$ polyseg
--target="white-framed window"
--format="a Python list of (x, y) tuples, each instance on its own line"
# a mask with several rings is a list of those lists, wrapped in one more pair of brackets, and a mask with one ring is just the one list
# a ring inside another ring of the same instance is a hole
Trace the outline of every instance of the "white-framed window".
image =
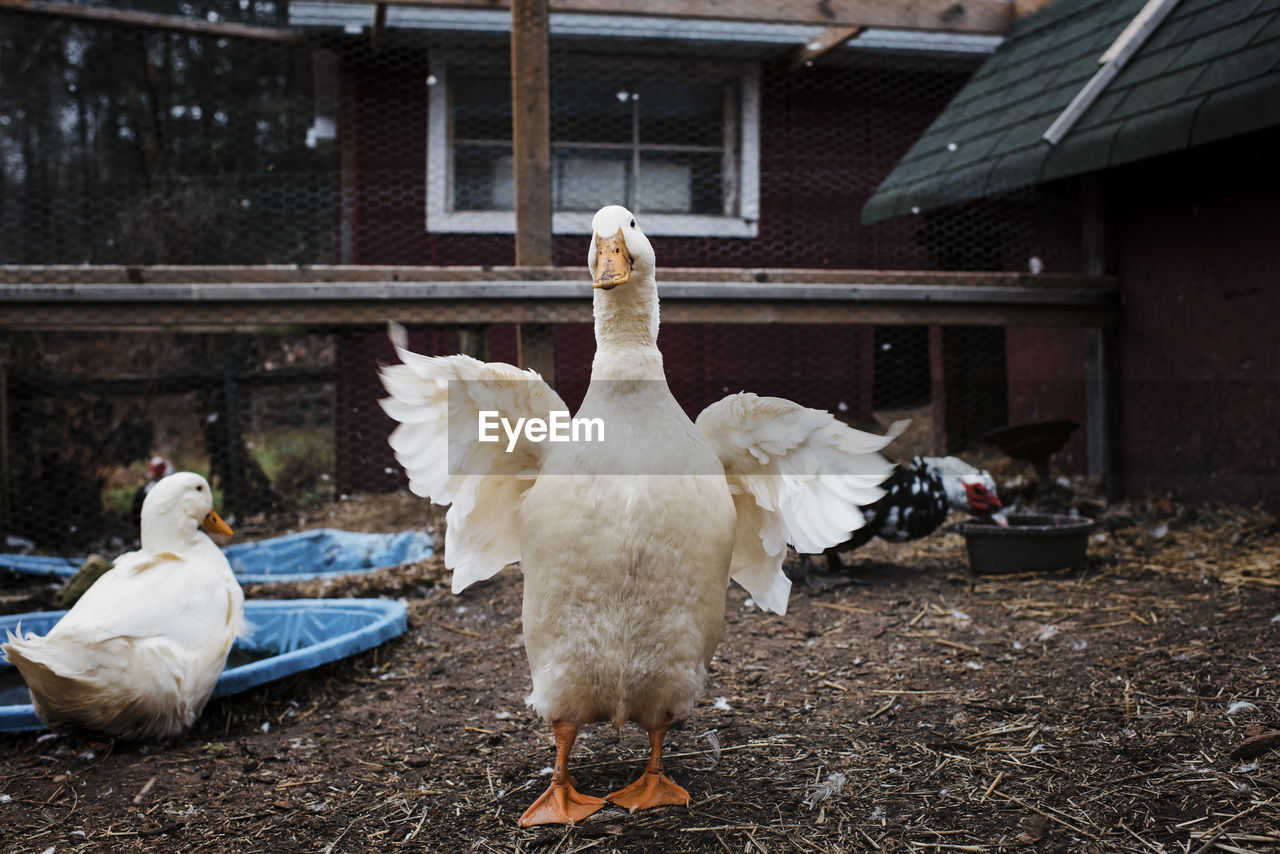
[[(553, 232), (588, 233), (592, 214), (604, 204), (620, 203), (643, 215), (646, 233), (653, 235), (756, 237), (759, 203), (759, 72), (755, 63), (717, 63), (575, 58), (572, 64), (553, 61), (550, 105)], [(428, 118), (427, 229), (433, 232), (474, 233), (513, 233), (515, 224), (511, 134), (511, 82), (501, 61), (482, 63), (445, 54), (432, 56)]]

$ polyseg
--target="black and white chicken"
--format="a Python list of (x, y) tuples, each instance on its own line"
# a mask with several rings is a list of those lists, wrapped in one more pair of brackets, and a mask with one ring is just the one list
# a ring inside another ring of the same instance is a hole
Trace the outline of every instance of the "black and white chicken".
[[(897, 543), (919, 539), (931, 534), (939, 528), (952, 510), (966, 511), (981, 519), (989, 519), (1002, 527), (1008, 525), (991, 475), (953, 456), (941, 457), (915, 456), (910, 464), (898, 466), (891, 477), (882, 484), (887, 493), (873, 504), (861, 508), (866, 520), (865, 526), (854, 532), (850, 539), (825, 551), (828, 571), (834, 574), (845, 569), (839, 553), (862, 547), (874, 537)], [(801, 554), (801, 561), (806, 574), (811, 567), (810, 556)]]

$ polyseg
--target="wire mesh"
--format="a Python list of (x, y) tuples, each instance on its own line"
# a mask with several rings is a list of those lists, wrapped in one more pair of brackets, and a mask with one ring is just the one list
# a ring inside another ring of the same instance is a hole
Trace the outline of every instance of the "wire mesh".
[[(0, 263), (15, 265), (506, 265), (514, 263), (509, 18), (502, 13), (391, 7), (381, 28), (371, 6), (299, 2), (138, 0), (89, 8), (156, 13), (180, 20), (262, 28), (240, 34), (0, 11)], [(866, 227), (859, 213), (878, 185), (977, 67), (984, 55), (925, 43), (897, 49), (840, 48), (809, 67), (792, 61), (807, 36), (785, 29), (567, 18), (552, 20), (550, 104), (554, 263), (580, 267), (591, 213), (604, 203), (626, 203), (644, 218), (662, 267), (803, 268), (906, 270), (1072, 271), (1081, 269), (1076, 199), (1054, 186)], [(392, 426), (377, 406), (376, 364), (394, 358), (381, 329), (276, 329), (263, 307), (260, 334), (113, 334), (7, 333), (5, 533), (64, 553), (130, 534), (128, 505), (152, 455), (210, 474), (231, 515), (244, 519), (290, 518), (353, 492), (399, 488), (404, 482), (384, 439)], [(1081, 408), (1078, 387), (1047, 408), (1010, 400), (1004, 328), (704, 323), (664, 326), (661, 340), (672, 388), (691, 415), (726, 393), (747, 390), (786, 397), (869, 427), (912, 414), (922, 436), (911, 451), (960, 452), (1022, 412), (1049, 418)], [(477, 330), (448, 326), (412, 330), (416, 350), (453, 353), (462, 343), (496, 360), (516, 361), (515, 328), (497, 324)], [(566, 324), (555, 330), (557, 385), (572, 405), (585, 390), (593, 346), (590, 326)], [(57, 281), (57, 271), (31, 274), (32, 280)], [(1084, 333), (1057, 331), (1071, 343)]]

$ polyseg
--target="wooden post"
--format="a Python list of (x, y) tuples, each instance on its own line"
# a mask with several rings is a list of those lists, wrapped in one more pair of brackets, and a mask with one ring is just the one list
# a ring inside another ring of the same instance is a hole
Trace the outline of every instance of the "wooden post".
[[(515, 213), (515, 261), (517, 266), (552, 266), (552, 217), (550, 160), (548, 15), (547, 0), (512, 0), (511, 58)], [(524, 324), (517, 327), (518, 365), (538, 371), (549, 384), (554, 384), (555, 364), (554, 327), (543, 324)]]
[(247, 516), (244, 500), (243, 465), (241, 459), (243, 443), (239, 427), (239, 406), (236, 377), (237, 359), (237, 348), (234, 336), (223, 336), (222, 345), (224, 400), (225, 411), (222, 416), (225, 420), (224, 428), (227, 446), (227, 483), (223, 483), (225, 511), (228, 517), (234, 516), (241, 524)]
[(9, 438), (8, 377), (8, 368), (10, 356), (10, 342), (8, 333), (4, 333), (0, 338), (0, 534), (7, 535), (11, 533), (11, 479)]
[(520, 367), (534, 370), (550, 385), (554, 387), (555, 383), (555, 324), (523, 323), (516, 326), (517, 362)]
[(549, 97), (548, 17), (547, 0), (513, 0), (511, 50), (514, 187), (516, 224), (515, 247), (516, 266), (550, 266), (552, 262)]
[(946, 404), (946, 377), (944, 353), (944, 328), (939, 325), (931, 325), (929, 330), (930, 393), (931, 399), (932, 431), (932, 440), (931, 455), (944, 457), (947, 453)]
[(488, 361), (488, 341), (489, 325), (462, 325), (457, 328), (457, 352), (470, 356), (480, 361)]
[[(1123, 496), (1120, 463), (1120, 377), (1118, 357), (1118, 335), (1114, 328), (1091, 327), (1086, 330), (1086, 435), (1089, 475), (1103, 477), (1106, 497), (1111, 502)], [(1081, 178), (1082, 242), (1084, 273), (1103, 274), (1109, 269), (1105, 186), (1100, 175), (1090, 174)]]
[(383, 43), (386, 26), (387, 8), (386, 2), (376, 4), (373, 26), (371, 30), (371, 48), (374, 53), (379, 52)]
[(1054, 0), (1014, 0), (1013, 4), (1014, 10), (1014, 16), (1019, 20), (1030, 15), (1051, 4)]
[(359, 116), (356, 98), (356, 85), (350, 73), (340, 73), (339, 102), (335, 111), (337, 125), (336, 130), (336, 142), (338, 146), (339, 190), (339, 205), (337, 253), (336, 262), (341, 265), (354, 264), (357, 256), (356, 230), (357, 218), (358, 162), (356, 129)]
[(861, 27), (853, 26), (851, 27), (830, 27), (824, 30), (796, 50), (792, 57), (790, 68), (794, 71), (810, 66), (821, 56), (838, 47), (857, 35), (862, 31)]

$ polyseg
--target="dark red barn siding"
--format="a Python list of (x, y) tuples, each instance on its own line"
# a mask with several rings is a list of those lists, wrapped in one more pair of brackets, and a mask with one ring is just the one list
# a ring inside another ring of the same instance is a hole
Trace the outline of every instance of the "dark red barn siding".
[[(907, 220), (862, 227), (860, 209), (894, 165), (969, 76), (966, 70), (929, 70), (909, 65), (893, 68), (817, 67), (794, 72), (784, 63), (770, 63), (761, 70), (760, 229), (755, 239), (653, 237), (660, 268), (678, 266), (921, 269), (953, 264), (955, 258), (939, 258), (934, 242), (939, 231), (933, 220)], [(431, 234), (425, 211), (427, 160), (428, 59), (425, 51), (400, 51), (392, 63), (381, 53), (376, 63), (353, 62), (347, 69), (353, 144), (345, 180), (353, 196), (350, 261), (360, 264), (451, 265), (508, 265), (514, 262), (512, 236)], [(747, 390), (834, 411), (854, 423), (869, 424), (874, 390), (872, 326), (669, 324), (662, 331), (661, 343), (673, 392), (691, 415), (728, 393)], [(381, 331), (344, 342), (341, 353), (344, 398), (339, 430), (340, 489), (388, 489), (397, 479), (384, 440), (391, 424), (376, 406), (379, 391), (372, 362), (391, 355)], [(563, 326), (557, 330), (557, 386), (569, 405), (575, 408), (585, 388), (595, 347), (590, 326)], [(585, 268), (584, 235), (559, 235), (554, 240), (555, 263)], [(489, 332), (489, 359), (515, 361), (514, 335), (508, 325)], [(452, 341), (437, 334), (427, 352), (445, 352)]]
[[(339, 334), (336, 360), (338, 375), (337, 410), (335, 420), (335, 449), (337, 486), (340, 493), (389, 491), (407, 483), (386, 440), (395, 424), (378, 405), (378, 400), (386, 396), (377, 374), (379, 366), (398, 362), (385, 330)], [(425, 355), (442, 355), (456, 352), (456, 333), (450, 329), (409, 330), (409, 348)]]
[[(661, 328), (659, 341), (668, 382), (674, 396), (692, 419), (711, 403), (731, 394), (743, 391), (785, 398), (807, 406), (830, 411), (851, 422), (864, 425), (871, 423), (872, 326), (816, 328), (793, 324), (669, 324)], [(576, 409), (587, 389), (595, 347), (594, 334), (590, 324), (571, 324), (557, 328), (557, 389), (570, 409)]]
[(1127, 488), (1134, 494), (1170, 490), (1182, 499), (1280, 503), (1280, 244), (1280, 172), (1274, 160), (1280, 145), (1279, 128), (1118, 169), (1113, 181), (1119, 272), (1125, 299), (1122, 331), (1123, 461)]
[(1010, 327), (1005, 330), (1008, 380), (1008, 421), (1013, 424), (1067, 419), (1081, 425), (1063, 448), (1051, 458), (1052, 466), (1068, 474), (1085, 474), (1088, 470), (1085, 388), (1085, 371), (1087, 332), (1081, 329), (1050, 327)]
[[(1122, 330), (1122, 463), (1129, 491), (1168, 490), (1187, 498), (1275, 501), (1280, 487), (1280, 337), (1275, 333), (1280, 297), (1275, 271), (1280, 269), (1280, 175), (1273, 161), (1280, 133), (1272, 129), (1109, 172), (1119, 275), (1126, 300)], [(966, 74), (904, 69), (815, 68), (793, 73), (779, 64), (763, 68), (761, 93), (761, 215), (757, 239), (654, 238), (659, 261), (664, 266), (1025, 269), (1026, 257), (1045, 251), (1028, 232), (1074, 221), (1070, 207), (1016, 210), (1006, 223), (1002, 217), (911, 218), (866, 228), (857, 223), (862, 203), (964, 80)], [(367, 264), (509, 264), (514, 261), (511, 235), (432, 235), (425, 224), (427, 57), (421, 52), (404, 52), (391, 75), (386, 64), (348, 67), (355, 144), (345, 179), (353, 195), (351, 262)], [(762, 393), (845, 401), (856, 417), (870, 397), (869, 328), (666, 326), (662, 342), (676, 393), (691, 411), (736, 385)], [(1009, 421), (1083, 417), (1083, 341), (1077, 331), (1008, 330)], [(355, 422), (339, 428), (340, 483), (357, 489), (356, 471), (382, 472), (388, 466), (347, 456), (381, 445), (382, 436), (362, 432), (381, 418), (371, 363), (380, 331), (367, 342), (343, 343), (344, 402)], [(561, 329), (557, 373), (571, 398), (589, 366), (590, 329)], [(582, 235), (561, 235), (554, 240), (556, 264), (583, 264)], [(1084, 469), (1084, 429), (1054, 461), (1069, 472)], [(1072, 250), (1041, 255), (1050, 270), (1079, 269)], [(508, 329), (490, 334), (492, 357), (510, 348)]]
[[(1280, 146), (1280, 132), (1272, 130), (1147, 161), (1107, 173), (1113, 227), (1110, 236), (1124, 298), (1121, 331), (1121, 438), (1118, 452), (1126, 493), (1139, 497), (1151, 492), (1172, 492), (1184, 500), (1280, 501), (1280, 279), (1280, 216), (1274, 202), (1280, 195), (1280, 173), (1272, 159)], [(1082, 330), (1013, 328), (1006, 331), (1010, 422), (1070, 418), (1083, 426), (1052, 462), (1070, 474), (1087, 471), (1084, 389), (1085, 334)]]
[(351, 264), (425, 264), (426, 235), (423, 228), (425, 205), (424, 169), (426, 145), (426, 54), (421, 51), (398, 51), (394, 58), (383, 58), (385, 64), (349, 66), (346, 70), (349, 81), (347, 144), (352, 147), (343, 182), (354, 192), (351, 252)]
[[(759, 235), (753, 239), (655, 237), (653, 241), (661, 266), (812, 267), (872, 269), (922, 269), (930, 264), (928, 252), (915, 237), (919, 223), (911, 220), (859, 226), (860, 209), (894, 165), (969, 76), (968, 71), (815, 67), (796, 73), (783, 63), (765, 66), (761, 82), (760, 170), (761, 189)], [(428, 57), (426, 51), (400, 51), (392, 62), (380, 54), (377, 63), (349, 65), (354, 154), (347, 178), (354, 194), (353, 264), (509, 265), (515, 262), (511, 235), (430, 234), (425, 212), (426, 150)], [(583, 235), (559, 235), (554, 241), (555, 264), (572, 266), (586, 263)]]

